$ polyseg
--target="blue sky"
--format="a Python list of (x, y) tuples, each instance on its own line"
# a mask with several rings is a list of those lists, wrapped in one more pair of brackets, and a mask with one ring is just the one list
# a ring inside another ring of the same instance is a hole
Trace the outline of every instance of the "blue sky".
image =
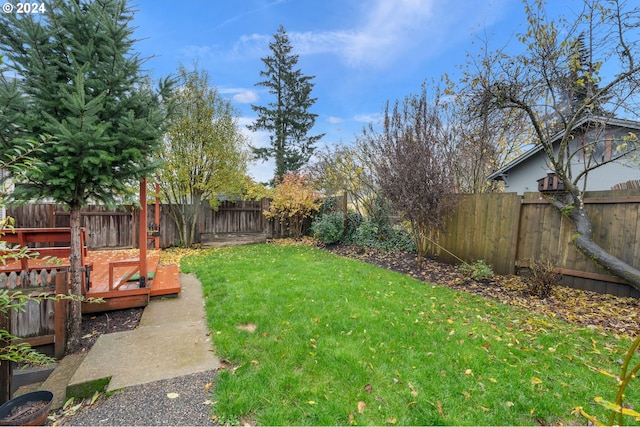
[[(419, 90), (425, 79), (439, 79), (445, 72), (454, 78), (460, 75), (458, 66), (464, 64), (467, 55), (477, 53), (484, 38), (496, 49), (526, 29), (523, 3), (518, 0), (131, 0), (137, 10), (134, 23), (138, 40), (135, 49), (144, 57), (151, 57), (144, 66), (155, 79), (175, 72), (181, 63), (189, 68), (196, 60), (199, 67), (208, 71), (212, 82), (238, 109), (242, 128), (256, 117), (249, 105), (265, 105), (271, 100), (264, 88), (255, 86), (260, 79), (259, 72), (264, 69), (261, 59), (270, 54), (268, 46), (279, 26), (283, 24), (299, 60), (298, 65), (304, 75), (315, 75), (313, 96), (318, 98), (311, 111), (318, 115), (313, 134), (326, 133), (319, 145), (353, 141), (362, 128), (380, 115), (387, 100), (394, 101)], [(250, 173), (257, 181), (268, 181), (273, 175), (273, 163), (259, 163), (251, 166)], [(245, 131), (254, 146), (268, 146), (268, 135), (263, 132), (252, 133)], [(555, 0), (552, 6), (568, 13), (577, 3), (572, 0)]]

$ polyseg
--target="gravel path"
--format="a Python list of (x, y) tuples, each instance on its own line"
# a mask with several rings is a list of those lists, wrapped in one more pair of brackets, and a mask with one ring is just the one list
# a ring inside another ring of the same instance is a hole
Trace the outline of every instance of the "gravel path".
[(115, 393), (108, 397), (102, 397), (92, 406), (84, 406), (73, 415), (65, 415), (55, 420), (55, 425), (100, 426), (138, 426), (142, 425), (151, 426), (212, 426), (217, 425), (210, 414), (212, 401), (211, 391), (215, 377), (215, 371), (201, 373), (130, 387)]

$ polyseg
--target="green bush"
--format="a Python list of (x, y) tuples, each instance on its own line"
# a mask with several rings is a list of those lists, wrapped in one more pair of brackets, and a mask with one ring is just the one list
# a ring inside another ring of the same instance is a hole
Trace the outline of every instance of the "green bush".
[(343, 239), (344, 243), (355, 243), (357, 230), (363, 222), (364, 220), (362, 215), (356, 212), (350, 211), (347, 215), (346, 228)]
[(360, 246), (377, 247), (379, 244), (379, 230), (377, 224), (370, 220), (364, 220), (357, 228), (354, 235), (354, 239), (353, 243)]
[(336, 211), (323, 215), (312, 224), (311, 229), (313, 236), (317, 238), (321, 241), (328, 244), (334, 243), (338, 241), (342, 238), (344, 230), (344, 219), (342, 213), (337, 211)]
[(398, 225), (392, 227), (385, 242), (386, 250), (394, 251), (393, 250), (412, 252), (416, 253), (416, 244), (413, 235), (406, 230), (403, 226)]
[(493, 276), (493, 271), (491, 266), (487, 265), (484, 260), (478, 260), (472, 264), (465, 263), (458, 267), (458, 270), (464, 274), (468, 278), (476, 280), (480, 280), (489, 278)]
[(351, 239), (351, 243), (361, 246), (371, 247), (388, 251), (401, 251), (416, 252), (415, 242), (411, 234), (402, 226), (393, 226), (383, 225), (381, 226), (370, 220), (364, 220), (357, 228)]

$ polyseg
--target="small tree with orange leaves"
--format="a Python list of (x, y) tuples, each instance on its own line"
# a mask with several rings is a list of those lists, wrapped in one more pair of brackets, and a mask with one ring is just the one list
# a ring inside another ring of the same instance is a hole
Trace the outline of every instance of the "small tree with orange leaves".
[(298, 172), (289, 172), (284, 175), (282, 180), (276, 179), (273, 197), (269, 209), (264, 212), (265, 217), (272, 220), (278, 220), (282, 224), (287, 226), (290, 235), (298, 239), (302, 234), (302, 230), (305, 219), (311, 216), (313, 212), (318, 210), (321, 204), (321, 197), (311, 186), (307, 176)]

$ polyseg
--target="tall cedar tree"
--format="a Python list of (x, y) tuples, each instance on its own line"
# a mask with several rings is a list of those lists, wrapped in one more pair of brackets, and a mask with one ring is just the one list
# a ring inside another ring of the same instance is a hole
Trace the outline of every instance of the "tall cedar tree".
[(237, 114), (229, 101), (219, 95), (217, 89), (210, 84), (208, 73), (194, 66), (194, 70), (188, 70), (182, 65), (178, 71), (180, 89), (175, 91), (172, 99), (175, 109), (171, 119), (171, 123), (163, 141), (163, 147), (159, 154), (164, 166), (156, 171), (156, 179), (164, 184), (160, 187), (161, 198), (169, 203), (168, 212), (178, 226), (180, 238), (184, 245), (191, 246), (194, 242), (202, 201), (208, 201), (213, 208), (217, 207), (219, 194), (231, 196), (240, 194), (245, 183), (245, 179), (248, 156), (246, 140), (237, 124)]
[(293, 48), (283, 26), (280, 26), (269, 46), (273, 54), (262, 59), (266, 67), (259, 75), (265, 79), (255, 85), (266, 87), (276, 100), (266, 106), (251, 106), (258, 115), (256, 122), (248, 127), (251, 131), (264, 130), (270, 132), (270, 147), (253, 148), (255, 158), (264, 161), (275, 158), (275, 177), (281, 180), (285, 173), (298, 170), (308, 162), (315, 149), (315, 144), (325, 135), (307, 136), (314, 125), (317, 115), (309, 112), (309, 108), (316, 102), (317, 98), (311, 98), (312, 80), (316, 76), (304, 76), (300, 69), (295, 69), (299, 56), (291, 53)]
[[(38, 135), (50, 135), (53, 140), (36, 153), (37, 166), (24, 171), (16, 180), (15, 199), (26, 201), (48, 198), (67, 205), (70, 211), (71, 239), (70, 269), (72, 294), (82, 295), (82, 267), (80, 263), (80, 208), (91, 202), (113, 203), (118, 196), (128, 193), (135, 183), (152, 172), (155, 166), (150, 157), (159, 149), (164, 114), (159, 99), (172, 84), (166, 81), (160, 85), (159, 93), (151, 89), (141, 72), (142, 59), (133, 50), (132, 28), (133, 13), (125, 0), (56, 0), (47, 3), (46, 13), (39, 15), (0, 14), (0, 49), (6, 53), (8, 64), (17, 77), (17, 89), (26, 105), (13, 110), (13, 140), (15, 144)], [(73, 301), (68, 345), (73, 350), (79, 343), (81, 332), (80, 301)], [(0, 104), (6, 103), (7, 99), (0, 99)]]

